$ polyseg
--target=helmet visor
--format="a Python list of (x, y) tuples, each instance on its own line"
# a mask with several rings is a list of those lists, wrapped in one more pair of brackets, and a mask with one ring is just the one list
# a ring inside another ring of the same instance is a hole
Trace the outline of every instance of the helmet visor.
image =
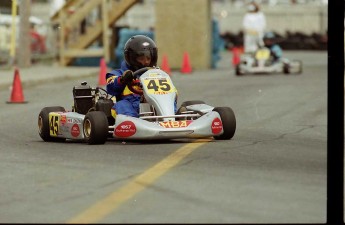
[(146, 49), (144, 50), (140, 50), (135, 52), (131, 52), (129, 55), (129, 61), (132, 66), (136, 67), (136, 69), (141, 68), (145, 66), (155, 66), (157, 62), (157, 50), (155, 49)]
[(136, 57), (147, 57), (152, 58), (153, 54), (153, 51), (151, 50), (141, 50), (136, 52)]

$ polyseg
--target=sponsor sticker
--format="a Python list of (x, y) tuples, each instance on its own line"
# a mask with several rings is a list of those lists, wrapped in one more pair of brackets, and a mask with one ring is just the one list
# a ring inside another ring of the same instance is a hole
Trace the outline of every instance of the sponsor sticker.
[(66, 119), (66, 115), (61, 115), (61, 117), (60, 121), (63, 126), (66, 122), (68, 120)]
[(191, 120), (186, 120), (182, 121), (169, 121), (159, 122), (160, 126), (164, 127), (165, 128), (179, 128), (186, 127), (193, 121)]
[(154, 72), (156, 73), (151, 73), (147, 76), (149, 76), (149, 78), (144, 78), (147, 79), (151, 79), (152, 78), (153, 79), (159, 77), (161, 77), (161, 74)]
[(125, 121), (121, 123), (116, 127), (115, 126), (114, 132), (115, 136), (122, 137), (129, 137), (135, 134), (136, 132), (136, 128), (135, 124), (131, 121)]
[(67, 123), (80, 124), (83, 122), (79, 119), (75, 118), (67, 118)]
[(80, 130), (78, 124), (74, 124), (71, 128), (71, 135), (74, 137), (78, 137), (80, 134)]
[(212, 122), (211, 129), (213, 134), (218, 134), (222, 131), (223, 127), (221, 120), (219, 118), (215, 118)]

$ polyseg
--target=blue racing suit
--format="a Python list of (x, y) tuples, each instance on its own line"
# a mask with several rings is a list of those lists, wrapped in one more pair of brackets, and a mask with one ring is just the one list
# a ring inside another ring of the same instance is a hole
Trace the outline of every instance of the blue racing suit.
[(270, 49), (271, 53), (272, 57), (273, 55), (273, 63), (277, 62), (281, 59), (282, 55), (282, 53), (283, 53), (281, 48), (278, 44), (274, 44), (270, 46), (266, 46)]
[(121, 114), (128, 115), (134, 117), (139, 117), (139, 108), (140, 100), (141, 96), (130, 91), (128, 87), (120, 82), (120, 78), (126, 70), (133, 70), (128, 66), (124, 60), (121, 64), (120, 69), (116, 69), (106, 74), (106, 88), (108, 93), (116, 97), (116, 102), (112, 108), (111, 112), (113, 117), (115, 118), (117, 114)]

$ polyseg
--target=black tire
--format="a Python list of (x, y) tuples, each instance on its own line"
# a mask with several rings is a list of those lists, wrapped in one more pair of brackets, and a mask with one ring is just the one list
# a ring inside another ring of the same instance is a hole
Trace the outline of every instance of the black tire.
[[(302, 70), (303, 65), (301, 60), (291, 60), (289, 64), (285, 63), (283, 69), (284, 74), (301, 74), (303, 70), (303, 68)], [(298, 68), (295, 72), (294, 68), (298, 65)], [(292, 67), (291, 65), (293, 64), (297, 64), (296, 65)]]
[(39, 131), (38, 131), (41, 138), (46, 142), (63, 142), (67, 139), (65, 138), (52, 137), (50, 136), (49, 117), (49, 113), (52, 112), (64, 112), (66, 111), (64, 107), (58, 106), (54, 106), (50, 107), (47, 107), (43, 108), (39, 114), (38, 119), (38, 125)]
[(290, 74), (290, 68), (288, 63), (284, 63), (283, 68), (283, 73), (286, 75)]
[(240, 68), (240, 64), (238, 64), (237, 66), (236, 64), (235, 70), (235, 74), (236, 76), (240, 76), (245, 75), (241, 72)]
[(236, 120), (235, 115), (233, 111), (230, 107), (216, 107), (212, 110), (218, 112), (220, 115), (223, 126), (224, 133), (223, 134), (218, 136), (214, 136), (214, 139), (219, 140), (228, 140), (232, 138), (234, 136), (236, 128)]
[(100, 111), (91, 111), (86, 114), (83, 123), (83, 131), (86, 142), (91, 145), (100, 144), (104, 144), (106, 141), (108, 137), (108, 121), (107, 117), (104, 112)]
[(186, 107), (191, 105), (200, 104), (205, 104), (205, 102), (201, 100), (190, 100), (192, 101), (187, 101), (183, 102), (178, 110), (177, 109), (176, 115), (182, 114), (180, 113), (186, 111)]

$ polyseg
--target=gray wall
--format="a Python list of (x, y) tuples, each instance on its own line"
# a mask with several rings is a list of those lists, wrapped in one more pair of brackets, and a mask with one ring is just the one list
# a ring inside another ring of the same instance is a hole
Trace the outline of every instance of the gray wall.
[[(284, 35), (287, 30), (294, 32), (300, 31), (306, 34), (310, 34), (314, 32), (322, 34), (326, 33), (328, 20), (327, 6), (312, 5), (308, 4), (309, 5), (279, 5), (271, 7), (272, 6), (265, 5), (261, 7), (262, 11), (265, 13), (267, 24), (267, 29)], [(242, 20), (245, 13), (245, 7), (237, 8), (226, 3), (224, 4), (213, 4), (213, 15), (218, 19), (221, 32), (225, 32), (227, 31), (236, 33), (242, 29)]]
[[(281, 33), (285, 33), (286, 29), (294, 32), (299, 31), (309, 34), (313, 32), (320, 33), (325, 33), (327, 29), (328, 17), (328, 10), (327, 5), (317, 4), (313, 4), (298, 4), (294, 5), (288, 4), (281, 4), (273, 6), (266, 5), (262, 5), (262, 9), (267, 18), (268, 29)], [(239, 6), (231, 3), (232, 1), (229, 0), (225, 1), (213, 1), (211, 5), (212, 16), (213, 16), (219, 20), (221, 32), (237, 32), (241, 29), (242, 19), (245, 12), (245, 9), (243, 5)], [(141, 29), (148, 29), (155, 26), (156, 20), (155, 9), (154, 5), (158, 0), (145, 0), (143, 4), (135, 4), (117, 23), (117, 25), (127, 25)], [(32, 5), (32, 15), (40, 18), (44, 21), (49, 22), (49, 17), (47, 12), (49, 12), (49, 4), (42, 4), (36, 3)], [(224, 18), (221, 16), (222, 12), (228, 15)]]
[[(328, 10), (327, 5), (313, 4), (298, 4), (294, 5), (288, 4), (283, 4), (272, 6), (266, 4), (262, 6), (262, 11), (265, 13), (267, 21), (267, 29), (284, 35), (287, 30), (294, 32), (299, 31), (308, 34), (310, 34), (314, 32), (322, 34), (326, 33), (328, 20)], [(245, 13), (245, 7), (232, 4), (230, 0), (226, 1), (214, 1), (211, 5), (211, 14), (213, 17), (218, 19), (221, 33), (226, 32), (239, 32), (242, 28), (242, 20)], [(156, 17), (153, 4), (158, 0), (145, 0), (143, 4), (138, 4), (132, 7), (122, 19), (116, 23), (119, 25), (127, 25), (143, 29), (148, 29), (155, 26), (156, 21)], [(192, 14), (196, 12), (196, 10), (191, 12)], [(183, 8), (183, 4), (179, 7)], [(225, 17), (221, 15), (226, 15)]]

